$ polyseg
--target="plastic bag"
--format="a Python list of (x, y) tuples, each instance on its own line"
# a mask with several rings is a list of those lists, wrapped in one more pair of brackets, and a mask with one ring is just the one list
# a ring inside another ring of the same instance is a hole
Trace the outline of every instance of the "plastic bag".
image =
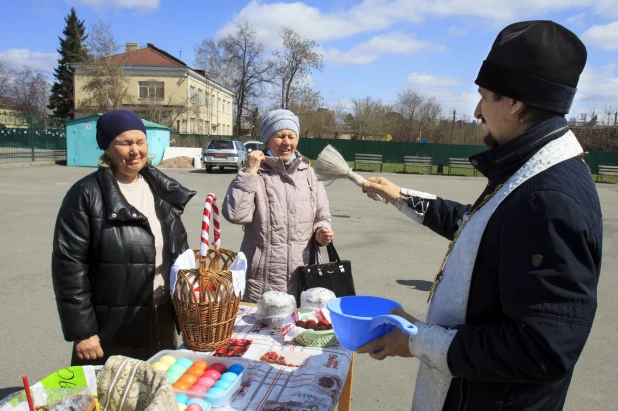
[(267, 326), (275, 328), (281, 328), (286, 317), (296, 310), (296, 300), (294, 296), (282, 292), (274, 291), (270, 291), (263, 294), (257, 304), (256, 316), (260, 318), (261, 322)]
[[(95, 398), (87, 387), (55, 388), (45, 388), (35, 386), (30, 389), (34, 406), (36, 411), (93, 411), (97, 409), (97, 403)], [(10, 395), (0, 402), (0, 411), (29, 411), (29, 408), (25, 391), (23, 390)]]

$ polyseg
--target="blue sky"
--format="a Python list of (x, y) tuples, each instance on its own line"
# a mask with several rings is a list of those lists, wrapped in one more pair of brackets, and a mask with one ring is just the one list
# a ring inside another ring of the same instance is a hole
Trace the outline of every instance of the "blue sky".
[(325, 66), (322, 72), (315, 72), (310, 79), (311, 85), (322, 93), (326, 105), (333, 107), (351, 107), (350, 100), (356, 97), (374, 96), (390, 103), (403, 89), (416, 89), (440, 102), (445, 113), (455, 108), (461, 114), (471, 116), (478, 99), (474, 79), (497, 34), (505, 26), (518, 20), (550, 19), (563, 24), (582, 38), (588, 49), (588, 61), (571, 114), (603, 110), (608, 106), (618, 110), (618, 0), (348, 0), (263, 1), (131, 0), (23, 0), (4, 4), (0, 29), (0, 56), (49, 71), (55, 66), (56, 54), (65, 17), (73, 5), (88, 29), (99, 17), (111, 26), (116, 40), (122, 44), (127, 42), (152, 43), (178, 57), (191, 65), (195, 46), (205, 37), (220, 37), (233, 30), (235, 22), (246, 19), (256, 30), (259, 38), (271, 51), (280, 45), (279, 28), (283, 25), (292, 26), (297, 32), (318, 42), (325, 58)]

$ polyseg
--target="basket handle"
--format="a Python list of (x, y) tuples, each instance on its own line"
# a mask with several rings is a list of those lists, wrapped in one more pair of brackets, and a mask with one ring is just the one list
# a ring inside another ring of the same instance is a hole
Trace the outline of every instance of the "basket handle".
[(219, 212), (219, 208), (215, 194), (209, 193), (206, 198), (202, 223), (201, 239), (200, 246), (200, 255), (204, 257), (207, 255), (209, 247), (209, 237), (210, 221), (211, 215), (213, 220), (214, 236), (214, 244), (215, 248), (220, 247), (220, 235)]

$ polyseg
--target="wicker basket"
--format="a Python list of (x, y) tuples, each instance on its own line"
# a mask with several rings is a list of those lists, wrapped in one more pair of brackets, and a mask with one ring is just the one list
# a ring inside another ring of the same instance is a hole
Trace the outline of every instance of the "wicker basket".
[[(231, 337), (239, 308), (240, 296), (233, 293), (232, 273), (228, 268), (235, 260), (237, 253), (233, 251), (219, 247), (220, 239), (218, 224), (218, 208), (216, 204), (216, 198), (213, 194), (209, 194), (206, 203), (202, 235), (202, 252), (194, 249), (195, 257), (199, 262), (199, 268), (179, 270), (173, 294), (173, 303), (180, 325), (184, 344), (187, 348), (198, 351), (212, 351), (225, 347)], [(208, 248), (208, 224), (214, 203), (215, 248)]]
[(181, 328), (183, 341), (187, 348), (198, 351), (212, 351), (226, 346), (232, 334), (239, 307), (240, 297), (232, 294), (232, 273), (227, 269), (235, 259), (236, 253), (230, 250), (219, 248), (210, 249), (206, 257), (200, 256), (198, 250), (194, 250), (197, 258), (200, 262), (200, 269), (179, 270), (173, 297), (173, 303)]

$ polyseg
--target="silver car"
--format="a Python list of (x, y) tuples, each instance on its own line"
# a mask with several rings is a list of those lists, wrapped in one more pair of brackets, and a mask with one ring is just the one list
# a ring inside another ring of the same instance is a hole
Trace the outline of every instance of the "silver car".
[(212, 172), (213, 166), (218, 166), (221, 171), (225, 167), (232, 167), (238, 170), (243, 166), (247, 153), (245, 146), (240, 141), (234, 140), (212, 140), (202, 152), (202, 161), (208, 173)]
[(260, 141), (249, 141), (244, 143), (244, 145), (248, 152), (249, 153), (255, 150), (265, 150), (265, 145)]

